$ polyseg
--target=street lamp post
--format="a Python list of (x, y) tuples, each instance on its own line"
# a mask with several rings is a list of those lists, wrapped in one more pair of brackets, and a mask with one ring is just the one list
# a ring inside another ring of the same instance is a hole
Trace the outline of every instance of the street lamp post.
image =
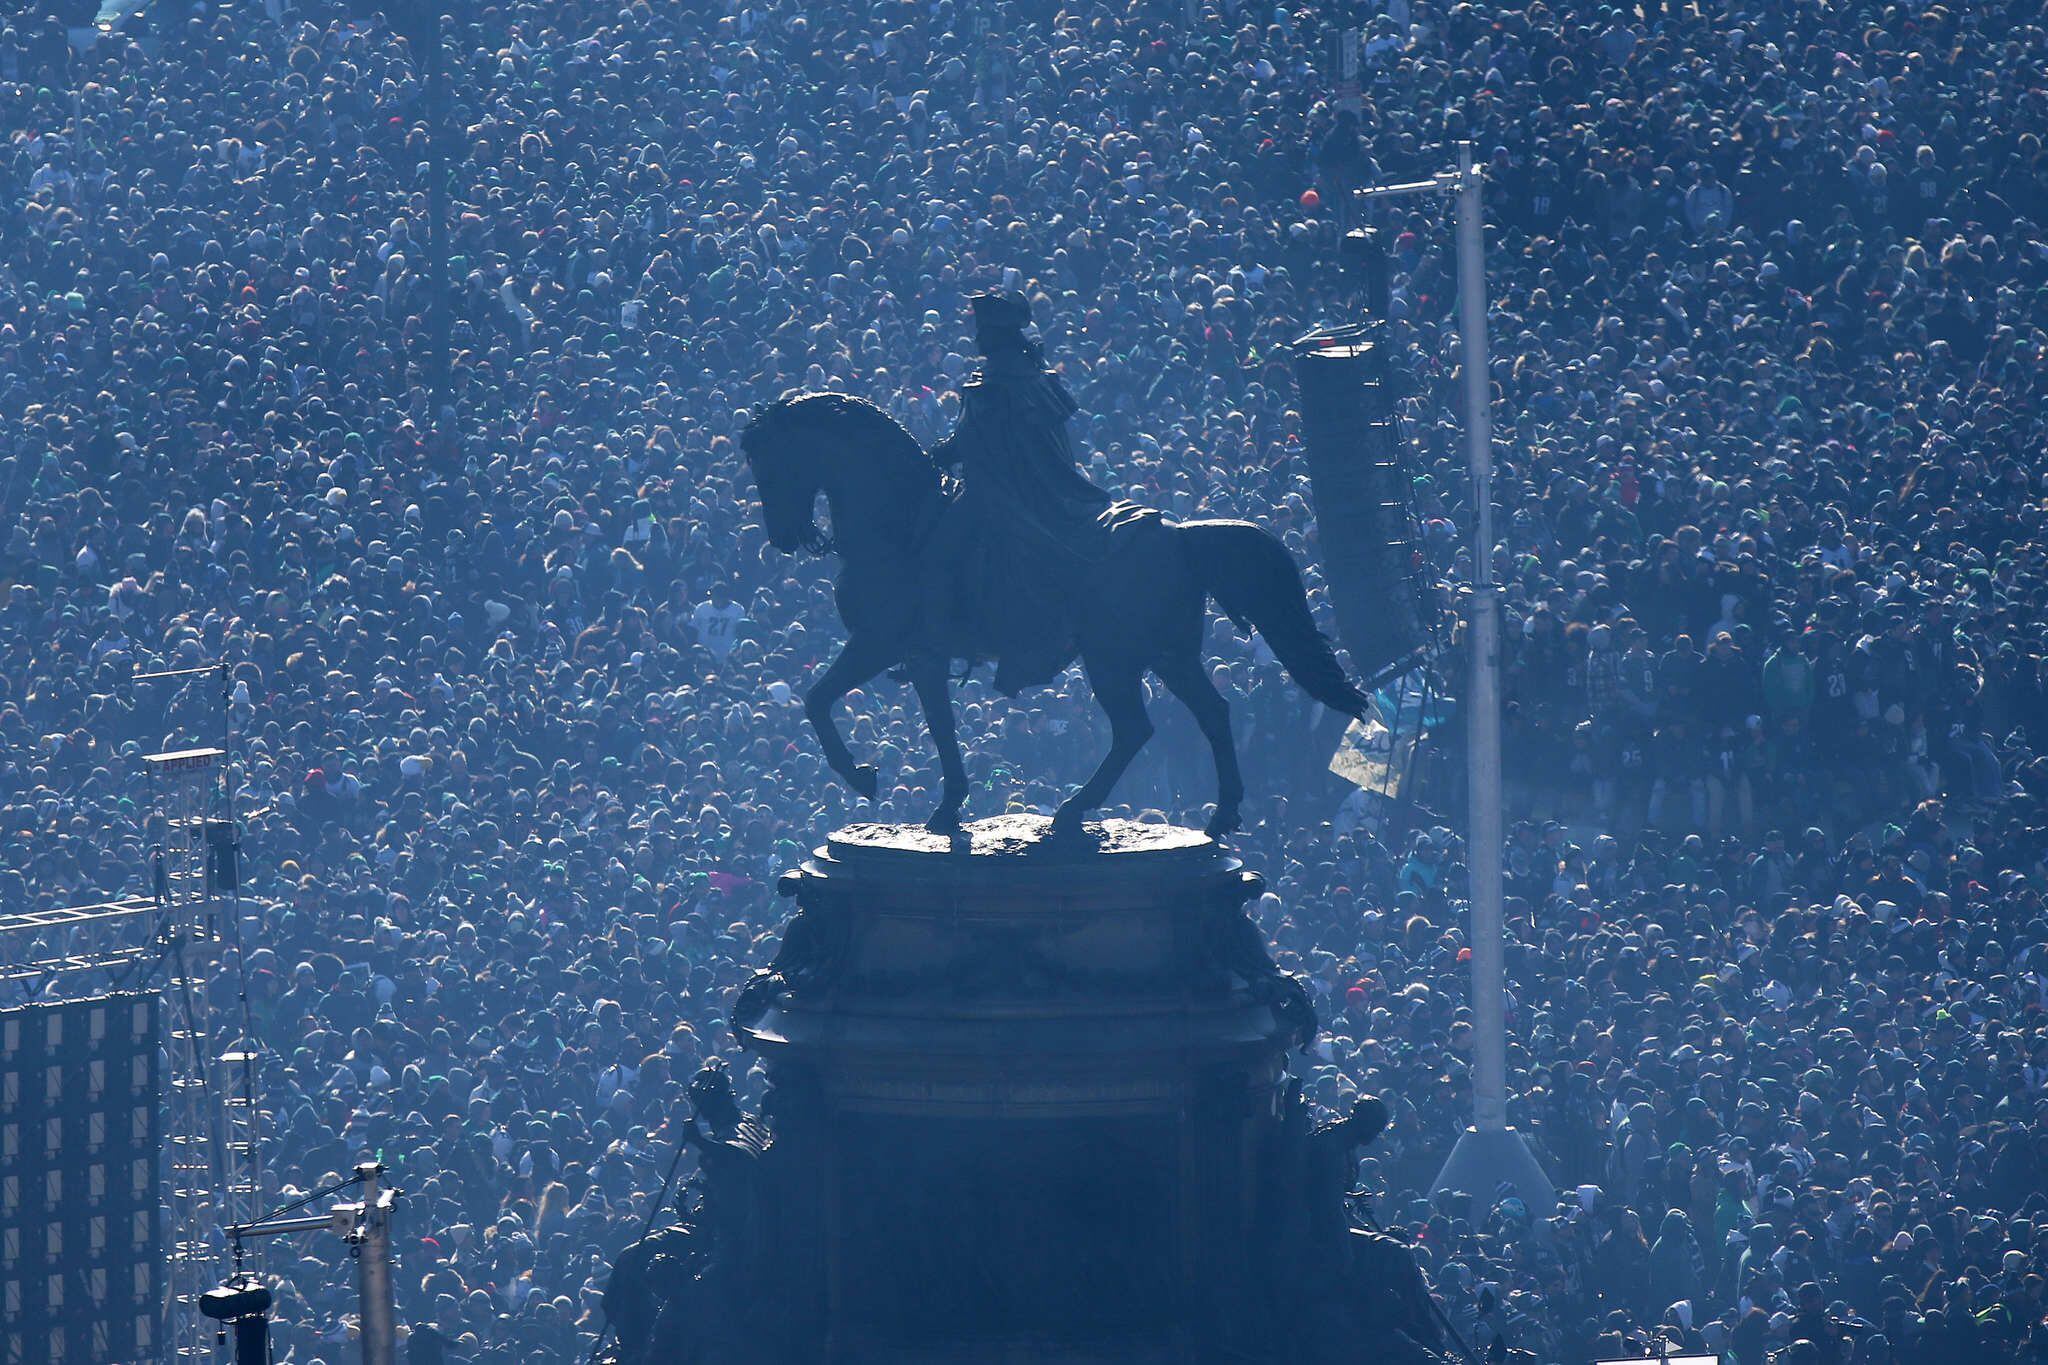
[(1473, 494), (1472, 583), (1468, 596), (1470, 676), (1464, 708), (1468, 739), (1469, 824), (1466, 855), (1470, 900), (1471, 1006), (1474, 1035), (1473, 1124), (1461, 1135), (1432, 1190), (1456, 1189), (1488, 1196), (1502, 1183), (1510, 1183), (1538, 1221), (1552, 1208), (1556, 1192), (1519, 1132), (1508, 1125), (1506, 1109), (1504, 931), (1502, 900), (1503, 811), (1498, 606), (1492, 559), (1493, 538), (1491, 392), (1486, 323), (1487, 303), (1483, 235), (1482, 171), (1474, 162), (1472, 144), (1461, 143), (1458, 167), (1426, 180), (1357, 191), (1364, 201), (1431, 194), (1454, 199), (1467, 454)]
[[(385, 1181), (386, 1169), (377, 1161), (358, 1162), (350, 1178), (253, 1222), (232, 1224), (226, 1230), (235, 1249), (236, 1273), (227, 1286), (206, 1296), (201, 1308), (206, 1316), (236, 1328), (238, 1365), (257, 1365), (267, 1359), (267, 1319), (272, 1297), (261, 1281), (241, 1269), (241, 1248), (248, 1239), (322, 1230), (339, 1234), (353, 1252), (356, 1268), (362, 1365), (398, 1365), (396, 1298), (392, 1273), (393, 1221), (401, 1191)], [(360, 1188), (360, 1199), (332, 1206), (324, 1213), (287, 1218), (284, 1214), (352, 1186)]]

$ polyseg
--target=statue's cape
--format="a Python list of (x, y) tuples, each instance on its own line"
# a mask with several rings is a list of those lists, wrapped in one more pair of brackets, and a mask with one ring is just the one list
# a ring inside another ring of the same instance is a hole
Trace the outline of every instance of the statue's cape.
[(1044, 425), (1065, 423), (1079, 412), (1078, 406), (1056, 373), (1047, 369), (1011, 369), (992, 359), (983, 370), (962, 384), (962, 403), (976, 416), (1001, 421), (1013, 421)]
[(1032, 354), (1006, 351), (990, 355), (979, 373), (962, 385), (962, 418), (955, 431), (934, 454), (939, 463), (962, 468), (963, 492), (943, 518), (930, 549), (946, 578), (931, 616), (944, 634), (973, 641), (963, 654), (999, 660), (997, 686), (1007, 693), (1052, 678), (1074, 657), (1074, 632), (1069, 616), (1101, 563), (1109, 558), (1127, 530), (1159, 520), (1153, 510), (1114, 498), (1078, 470), (1067, 422), (1080, 410), (1058, 376)]

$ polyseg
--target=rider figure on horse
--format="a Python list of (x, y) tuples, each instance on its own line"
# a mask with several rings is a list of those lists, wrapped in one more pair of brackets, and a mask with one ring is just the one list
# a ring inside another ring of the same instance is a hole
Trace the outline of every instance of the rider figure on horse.
[[(1030, 309), (1014, 295), (974, 300), (982, 369), (966, 386), (962, 420), (934, 458), (964, 474), (956, 497), (910, 432), (873, 403), (841, 393), (788, 394), (752, 416), (741, 440), (760, 492), (763, 530), (778, 549), (830, 551), (843, 562), (834, 593), (848, 638), (806, 691), (805, 708), (831, 770), (865, 798), (878, 795), (881, 774), (855, 758), (834, 720), (833, 709), (849, 692), (889, 669), (914, 686), (940, 758), (944, 788), (929, 827), (956, 831), (968, 788), (947, 682), (950, 660), (996, 661), (998, 688), (1009, 693), (1052, 679), (1077, 655), (1110, 726), (1110, 745), (1093, 774), (1061, 803), (1053, 827), (1070, 832), (1103, 803), (1154, 730), (1145, 707), (1148, 674), (1186, 705), (1216, 757), (1217, 801), (1207, 827), (1213, 836), (1237, 828), (1244, 791), (1225, 703), (1203, 663), (1204, 615), (1212, 602), (1246, 630), (1255, 630), (1311, 697), (1346, 716), (1364, 716), (1370, 706), (1317, 626), (1302, 575), (1279, 538), (1249, 522), (1211, 518), (1177, 523), (1095, 487), (1076, 470), (1066, 427), (1076, 407), (1028, 334)], [(829, 505), (833, 531), (828, 540), (814, 520), (819, 497)]]
[(972, 306), (982, 366), (962, 387), (962, 414), (956, 429), (932, 453), (941, 469), (958, 469), (963, 491), (938, 524), (928, 562), (948, 569), (926, 577), (932, 639), (965, 642), (964, 656), (997, 660), (997, 689), (1009, 695), (1054, 678), (1076, 654), (1068, 604), (1089, 589), (1090, 569), (1109, 557), (1117, 529), (1159, 514), (1112, 497), (1079, 473), (1067, 424), (1079, 409), (1027, 330), (1033, 320), (1029, 303), (1016, 292), (996, 291), (975, 295)]

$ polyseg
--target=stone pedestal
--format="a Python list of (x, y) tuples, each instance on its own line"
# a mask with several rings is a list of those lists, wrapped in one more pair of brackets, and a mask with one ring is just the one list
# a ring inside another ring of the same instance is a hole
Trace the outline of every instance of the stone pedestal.
[(616, 1365), (1445, 1365), (1429, 1296), (1405, 1246), (1350, 1226), (1344, 1210), (1360, 1147), (1384, 1124), (1384, 1110), (1316, 1128), (1284, 1068), (1289, 1047), (1313, 1039), (1316, 1025), (1302, 984), (1278, 971), (1244, 905), (1260, 883), (1207, 837), (1189, 830), (1114, 821), (1056, 842), (1040, 817), (999, 817), (951, 838), (891, 825), (843, 829), (780, 883), (795, 905), (775, 960), (738, 994), (732, 1024), (772, 1079), (757, 1116), (746, 1116), (720, 1063), (691, 1082), (700, 1170), (673, 1222), (620, 1252), (604, 1297)]
[(903, 826), (858, 825), (842, 830), (780, 884), (797, 905), (776, 964), (741, 995), (734, 1026), (770, 1070), (773, 1179), (758, 1182), (760, 1271), (778, 1287), (775, 1330), (787, 1355), (850, 1365), (1029, 1362), (1187, 1362), (1214, 1359), (1262, 1313), (1254, 1247), (1266, 1239), (1259, 1175), (1283, 1124), (1283, 1058), (1308, 1023), (1298, 985), (1276, 973), (1242, 907), (1260, 883), (1203, 834), (1113, 820), (1072, 841), (1049, 841), (1043, 818), (1013, 816), (977, 822), (952, 839)]

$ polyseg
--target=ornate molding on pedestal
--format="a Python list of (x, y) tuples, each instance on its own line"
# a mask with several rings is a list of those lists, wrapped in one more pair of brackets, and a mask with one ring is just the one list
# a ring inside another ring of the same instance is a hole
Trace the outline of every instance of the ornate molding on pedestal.
[[(1114, 820), (1057, 838), (1042, 817), (1006, 815), (949, 835), (874, 823), (839, 830), (779, 884), (796, 905), (775, 959), (738, 994), (732, 1024), (770, 1075), (759, 1124), (771, 1141), (707, 1145), (698, 1236), (671, 1260), (684, 1284), (667, 1302), (730, 1305), (691, 1329), (689, 1349), (663, 1354), (658, 1330), (623, 1365), (672, 1360), (740, 1365), (1167, 1362), (1353, 1360), (1318, 1347), (1371, 1326), (1342, 1221), (1347, 1157), (1370, 1136), (1357, 1121), (1317, 1130), (1284, 1068), (1289, 1048), (1313, 1039), (1316, 1024), (1302, 984), (1277, 969), (1245, 904), (1262, 885), (1209, 836), (1176, 827)], [(1277, 1330), (1268, 1310), (1299, 1311), (1300, 1323)]]

